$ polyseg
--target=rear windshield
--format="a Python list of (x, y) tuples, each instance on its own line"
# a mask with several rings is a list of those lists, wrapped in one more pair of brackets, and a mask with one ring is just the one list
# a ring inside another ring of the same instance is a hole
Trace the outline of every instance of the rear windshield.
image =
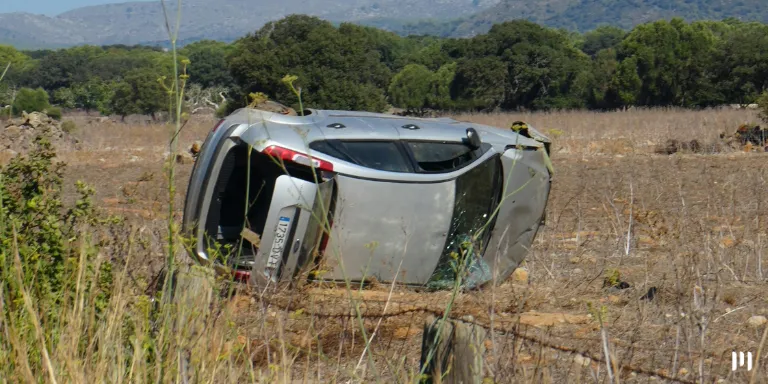
[(318, 141), (310, 144), (310, 148), (323, 153), (361, 166), (378, 170), (396, 172), (411, 172), (411, 167), (409, 167), (407, 158), (405, 157), (396, 143), (391, 141), (348, 141), (331, 140), (327, 141)]
[(358, 141), (325, 140), (310, 143), (310, 149), (365, 167), (383, 171), (417, 173), (441, 173), (454, 171), (474, 161), (490, 148), (486, 145), (482, 149), (474, 150), (462, 143), (443, 142)]
[(414, 142), (407, 143), (420, 170), (424, 172), (446, 172), (458, 169), (477, 158), (475, 151), (461, 143)]

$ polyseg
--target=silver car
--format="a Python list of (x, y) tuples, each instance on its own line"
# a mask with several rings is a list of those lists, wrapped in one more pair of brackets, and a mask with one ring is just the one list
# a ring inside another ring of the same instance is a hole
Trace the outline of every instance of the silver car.
[(553, 174), (549, 158), (550, 140), (532, 127), (517, 121), (518, 131), (442, 118), (416, 118), (374, 113), (307, 109), (301, 117), (244, 108), (221, 120), (208, 135), (198, 155), (190, 179), (184, 208), (183, 231), (194, 240), (189, 252), (199, 263), (210, 263), (260, 287), (303, 279), (341, 282), (392, 281), (411, 286), (449, 286), (454, 281), (457, 264), (466, 267), (465, 286), (480, 286), (492, 280), (504, 281), (523, 260), (543, 220)]

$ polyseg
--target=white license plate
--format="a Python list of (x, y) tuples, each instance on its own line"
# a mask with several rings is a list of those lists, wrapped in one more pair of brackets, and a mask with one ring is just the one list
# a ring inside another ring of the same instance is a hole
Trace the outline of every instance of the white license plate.
[(282, 257), (284, 248), (288, 242), (288, 231), (290, 226), (291, 218), (283, 216), (279, 218), (275, 234), (267, 264), (267, 268), (276, 269)]

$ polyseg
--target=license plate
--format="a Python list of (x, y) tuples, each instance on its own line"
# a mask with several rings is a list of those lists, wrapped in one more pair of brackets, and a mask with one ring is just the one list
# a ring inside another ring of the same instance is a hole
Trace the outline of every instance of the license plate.
[(291, 220), (289, 217), (280, 217), (275, 232), (275, 236), (270, 250), (270, 254), (268, 259), (267, 268), (276, 269), (279, 263), (282, 258), (283, 252), (288, 241), (288, 232)]

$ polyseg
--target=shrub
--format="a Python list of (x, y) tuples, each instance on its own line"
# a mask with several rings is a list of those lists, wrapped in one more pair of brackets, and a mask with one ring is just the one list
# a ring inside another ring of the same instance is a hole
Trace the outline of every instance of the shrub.
[(228, 112), (228, 103), (225, 101), (217, 108), (215, 112), (215, 116), (218, 118), (223, 118), (227, 116)]
[[(22, 263), (22, 276), (30, 285), (37, 303), (54, 315), (57, 302), (70, 293), (67, 267), (72, 256), (80, 251), (70, 241), (78, 237), (79, 232), (84, 226), (105, 223), (96, 219), (92, 206), (91, 197), (95, 191), (80, 182), (75, 185), (80, 197), (74, 205), (68, 208), (62, 203), (63, 163), (53, 163), (55, 153), (47, 137), (37, 136), (33, 150), (26, 156), (17, 156), (6, 166), (0, 169), (0, 254), (0, 261), (11, 264), (10, 250), (16, 248)], [(10, 264), (0, 266), (4, 271), (11, 271)], [(7, 287), (6, 292), (14, 292), (13, 287)]]
[(18, 116), (23, 112), (42, 112), (50, 108), (48, 92), (41, 88), (34, 89), (26, 88), (22, 88), (18, 92), (12, 105), (12, 110), (13, 114)]
[(48, 107), (42, 112), (44, 112), (50, 117), (56, 120), (61, 120), (62, 116), (62, 111), (60, 107)]
[(72, 120), (68, 120), (63, 122), (61, 128), (64, 132), (69, 133), (73, 133), (77, 128), (76, 124)]
[[(27, 156), (18, 155), (0, 170), (0, 298), (6, 305), (0, 308), (1, 317), (19, 319), (14, 323), (18, 337), (29, 345), (35, 345), (35, 338), (42, 337), (55, 342), (60, 333), (55, 325), (66, 326), (66, 321), (59, 318), (60, 312), (71, 303), (75, 295), (87, 294), (94, 309), (94, 316), (99, 319), (104, 315), (113, 285), (111, 261), (101, 257), (96, 247), (90, 246), (83, 235), (88, 229), (110, 227), (118, 221), (100, 219), (94, 210), (91, 198), (95, 191), (81, 182), (76, 182), (77, 200), (71, 205), (63, 203), (63, 164), (52, 162), (56, 155), (47, 137), (38, 135), (30, 152)], [(35, 335), (29, 314), (33, 308), (24, 308), (24, 296), (29, 297), (40, 322), (49, 325), (42, 329), (44, 335)]]
[(760, 112), (759, 113), (760, 117), (767, 123), (768, 123), (768, 91), (766, 91), (759, 97), (757, 101), (758, 107)]

